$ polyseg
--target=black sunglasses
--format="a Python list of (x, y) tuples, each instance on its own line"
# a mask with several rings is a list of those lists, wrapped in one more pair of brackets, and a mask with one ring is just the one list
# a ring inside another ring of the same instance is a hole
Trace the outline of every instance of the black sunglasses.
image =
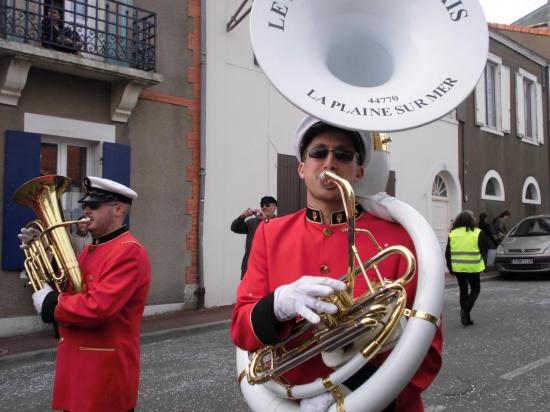
[(101, 206), (106, 204), (112, 206), (116, 205), (116, 203), (110, 202), (109, 203), (105, 202), (91, 202), (89, 203), (82, 203), (82, 210), (86, 210), (84, 209), (89, 208), (92, 210), (96, 210), (100, 208)]
[(339, 161), (345, 162), (349, 162), (353, 161), (357, 153), (351, 150), (343, 148), (329, 149), (324, 146), (313, 147), (313, 148), (309, 149), (308, 153), (309, 157), (316, 159), (324, 159), (328, 156), (329, 152), (333, 154), (335, 158)]
[(265, 204), (260, 204), (261, 209), (262, 208), (266, 208), (272, 205), (272, 203), (267, 203)]

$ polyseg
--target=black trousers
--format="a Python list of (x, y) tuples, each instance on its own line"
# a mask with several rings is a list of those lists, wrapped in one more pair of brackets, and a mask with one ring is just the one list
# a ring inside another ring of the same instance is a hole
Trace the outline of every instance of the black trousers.
[(480, 273), (454, 273), (458, 281), (460, 291), (460, 295), (459, 300), (461, 309), (470, 312), (472, 309), (480, 293)]

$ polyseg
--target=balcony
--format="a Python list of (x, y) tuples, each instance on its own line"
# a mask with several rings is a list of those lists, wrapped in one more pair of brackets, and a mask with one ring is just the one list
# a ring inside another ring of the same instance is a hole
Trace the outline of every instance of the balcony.
[[(156, 13), (113, 0), (0, 0), (0, 78), (5, 80), (0, 85), (0, 104), (16, 105), (26, 82), (26, 77), (31, 66), (113, 82), (114, 100), (126, 99), (125, 107), (131, 102), (135, 104), (142, 88), (162, 82), (162, 76), (156, 73)], [(118, 110), (120, 116), (115, 114), (113, 121), (127, 121), (129, 106)]]

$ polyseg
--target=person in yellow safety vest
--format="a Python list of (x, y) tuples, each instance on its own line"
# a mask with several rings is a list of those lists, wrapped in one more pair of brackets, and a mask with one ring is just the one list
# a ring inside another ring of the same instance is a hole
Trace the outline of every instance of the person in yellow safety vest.
[(462, 325), (468, 326), (473, 324), (470, 313), (480, 292), (480, 272), (485, 271), (485, 265), (482, 257), (489, 247), (489, 242), (486, 236), (479, 228), (475, 227), (475, 219), (472, 211), (462, 211), (454, 221), (452, 228), (449, 234), (445, 255), (449, 271), (456, 276), (459, 285), (460, 293), (460, 316)]

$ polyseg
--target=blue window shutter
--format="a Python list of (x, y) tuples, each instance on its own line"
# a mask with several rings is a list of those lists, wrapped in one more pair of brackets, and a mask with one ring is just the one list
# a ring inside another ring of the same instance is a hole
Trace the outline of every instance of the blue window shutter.
[(103, 172), (102, 177), (105, 178), (110, 179), (130, 187), (130, 145), (104, 142), (103, 145)]
[[(130, 187), (130, 145), (104, 142), (103, 145), (103, 155), (102, 159), (103, 173), (102, 177), (115, 181)], [(129, 226), (129, 216), (127, 216), (124, 223)]]
[(13, 194), (19, 186), (29, 180), (40, 176), (40, 149), (41, 135), (33, 133), (7, 130), (5, 136), (4, 198), (2, 245), (2, 270), (19, 270), (23, 268), (24, 255), (19, 247), (20, 242), (16, 235), (20, 234), (20, 229), (36, 217), (30, 208), (17, 205), (13, 200)]

